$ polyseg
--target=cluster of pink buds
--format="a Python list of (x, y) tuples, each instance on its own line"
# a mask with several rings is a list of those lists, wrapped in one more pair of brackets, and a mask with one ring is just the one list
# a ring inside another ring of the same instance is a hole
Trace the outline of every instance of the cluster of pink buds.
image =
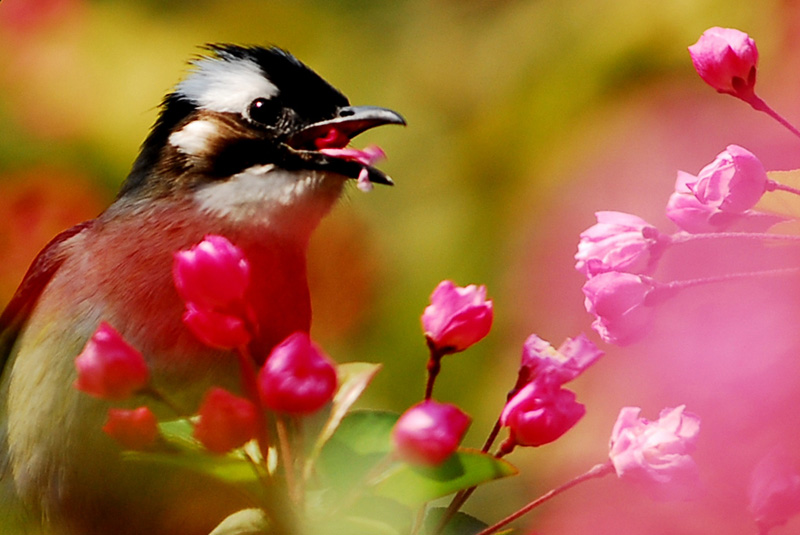
[(663, 233), (636, 216), (617, 212), (597, 212), (597, 223), (582, 233), (576, 255), (576, 269), (588, 278), (583, 288), (586, 310), (594, 316), (593, 328), (606, 342), (622, 346), (638, 341), (647, 333), (652, 325), (656, 306), (682, 289), (699, 284), (723, 281), (733, 277), (686, 281), (659, 282), (651, 276), (657, 268), (658, 261), (669, 247), (694, 240), (741, 238), (746, 232), (749, 239), (780, 240), (780, 235), (762, 233), (774, 225), (785, 220), (782, 216), (756, 211), (754, 207), (766, 192), (778, 190), (792, 191), (770, 179), (757, 157), (742, 147), (731, 145), (695, 176), (679, 171), (675, 191), (666, 205), (666, 214), (681, 230), (671, 235)]
[[(235, 349), (239, 355), (244, 398), (218, 387), (210, 389), (201, 403), (193, 435), (212, 453), (225, 453), (254, 439), (265, 441), (264, 408), (279, 414), (298, 415), (310, 414), (323, 408), (332, 399), (337, 387), (337, 374), (334, 362), (303, 332), (293, 333), (273, 349), (260, 370), (256, 370), (247, 346), (258, 327), (245, 293), (249, 283), (249, 264), (242, 251), (222, 236), (206, 236), (204, 240), (190, 249), (176, 253), (173, 270), (176, 289), (185, 302), (184, 325), (204, 344), (216, 349)], [(144, 357), (111, 326), (103, 321), (74, 362), (79, 374), (74, 387), (101, 399), (119, 402), (137, 394), (144, 394), (171, 405), (163, 395), (150, 384), (150, 374)], [(107, 423), (102, 429), (128, 449), (147, 449), (156, 443), (158, 435), (157, 420), (148, 407), (133, 410), (110, 409)]]
[[(655, 306), (679, 290), (693, 285), (727, 280), (723, 278), (662, 283), (651, 278), (661, 257), (669, 247), (692, 240), (736, 237), (749, 232), (750, 238), (777, 239), (774, 235), (759, 235), (788, 218), (754, 209), (766, 192), (781, 190), (797, 194), (799, 191), (770, 179), (760, 161), (753, 153), (737, 145), (730, 145), (696, 175), (679, 171), (674, 191), (666, 206), (666, 216), (682, 230), (667, 236), (637, 216), (616, 212), (597, 212), (597, 223), (581, 234), (575, 268), (587, 277), (584, 289), (586, 310), (595, 316), (593, 327), (606, 342), (623, 346), (635, 342), (647, 333), (652, 323)], [(774, 118), (799, 137), (799, 132), (754, 94), (758, 54), (755, 43), (748, 35), (738, 30), (715, 27), (707, 30), (689, 50), (694, 65), (701, 78), (718, 91), (738, 97)]]

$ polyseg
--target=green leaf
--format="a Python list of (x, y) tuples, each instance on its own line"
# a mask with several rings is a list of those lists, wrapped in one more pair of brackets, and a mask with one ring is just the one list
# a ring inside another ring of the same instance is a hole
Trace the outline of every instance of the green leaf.
[(160, 451), (123, 451), (123, 459), (132, 462), (188, 470), (211, 477), (217, 480), (243, 488), (252, 490), (258, 488), (259, 478), (254, 466), (245, 456), (241, 450), (235, 450), (225, 455), (215, 455), (210, 453), (192, 436), (193, 424), (187, 418), (158, 423), (160, 432), (166, 444), (166, 448)]
[(380, 495), (392, 498), (409, 506), (419, 505), (437, 498), (493, 480), (514, 475), (518, 472), (514, 466), (501, 459), (497, 459), (491, 455), (473, 450), (460, 449), (441, 465), (434, 467), (413, 466), (408, 464), (399, 465), (393, 472), (378, 484), (375, 492)]
[(369, 495), (358, 500), (344, 510), (332, 514), (328, 511), (323, 510), (321, 514), (315, 517), (308, 515), (311, 519), (310, 528), (307, 533), (331, 535), (407, 535), (412, 532), (412, 527), (414, 516), (412, 511), (393, 500)]
[(353, 485), (360, 484), (369, 471), (385, 458), (391, 450), (390, 433), (400, 414), (385, 411), (359, 410), (348, 413), (341, 421), (336, 431), (323, 447), (317, 463), (317, 471), (324, 483), (336, 489), (350, 489)]
[[(393, 499), (405, 505), (414, 507), (431, 500), (496, 479), (515, 475), (518, 471), (510, 463), (478, 451), (462, 449), (438, 467), (423, 467), (404, 464), (397, 464), (392, 467), (371, 492), (375, 494)], [(318, 470), (324, 482), (338, 490), (349, 490), (355, 485), (364, 484), (364, 477), (391, 453), (391, 430), (399, 417), (396, 413), (380, 411), (353, 411), (343, 419), (338, 429), (325, 446), (320, 456)]]
[(255, 508), (244, 509), (230, 515), (219, 524), (209, 535), (269, 535), (269, 522), (265, 511)]
[[(450, 519), (443, 530), (440, 535), (474, 535), (485, 529), (489, 525), (474, 517), (463, 512), (459, 511)], [(447, 508), (431, 508), (428, 512), (425, 519), (425, 534), (433, 534)]]
[(337, 365), (337, 371), (339, 387), (333, 399), (329, 418), (320, 432), (308, 457), (305, 468), (307, 478), (313, 468), (313, 464), (319, 455), (327, 441), (332, 437), (350, 408), (360, 396), (381, 368), (380, 364), (354, 362)]
[(191, 471), (209, 476), (221, 481), (239, 486), (250, 486), (258, 483), (258, 478), (254, 466), (242, 457), (237, 457), (233, 455), (213, 456), (208, 454), (183, 452), (179, 453), (158, 453), (134, 451), (126, 451), (122, 453), (124, 459), (133, 462), (186, 469)]
[(161, 435), (169, 445), (174, 446), (181, 450), (195, 451), (199, 451), (203, 449), (202, 445), (193, 436), (194, 427), (192, 423), (189, 419), (184, 418), (180, 419), (174, 420), (159, 423), (159, 430)]

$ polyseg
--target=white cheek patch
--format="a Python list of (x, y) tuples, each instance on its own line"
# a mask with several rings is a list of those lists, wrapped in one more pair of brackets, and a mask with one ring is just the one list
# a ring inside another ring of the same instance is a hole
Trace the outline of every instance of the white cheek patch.
[(196, 120), (189, 123), (180, 130), (173, 133), (169, 136), (169, 143), (175, 147), (179, 151), (188, 155), (198, 155), (205, 151), (208, 147), (211, 139), (217, 137), (218, 133), (218, 128), (214, 123), (206, 120)]
[(197, 70), (177, 85), (176, 92), (192, 101), (200, 108), (220, 112), (243, 113), (252, 101), (258, 98), (271, 98), (277, 96), (279, 92), (278, 88), (268, 80), (256, 62), (244, 59), (231, 60), (214, 58), (205, 58), (196, 63)]

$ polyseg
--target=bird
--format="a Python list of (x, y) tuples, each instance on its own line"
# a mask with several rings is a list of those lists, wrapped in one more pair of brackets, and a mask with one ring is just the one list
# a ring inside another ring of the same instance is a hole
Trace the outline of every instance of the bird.
[(175, 289), (171, 275), (173, 252), (191, 247), (210, 234), (223, 235), (242, 250), (251, 263), (251, 282), (248, 292), (260, 329), (249, 346), (255, 360), (262, 363), (273, 347), (294, 331), (310, 331), (311, 307), (306, 272), (306, 253), (310, 236), (352, 179), (391, 186), (393, 180), (371, 163), (341, 156), (324, 148), (345, 148), (356, 135), (378, 126), (407, 124), (398, 112), (377, 106), (351, 106), (346, 96), (286, 50), (273, 46), (244, 46), (224, 43), (207, 45), (190, 63), (189, 73), (164, 97), (157, 117), (114, 201), (99, 216), (60, 233), (38, 254), (0, 318), (0, 510), (18, 511), (0, 529), (0, 534), (115, 535), (207, 534), (228, 514), (242, 507), (242, 498), (225, 492), (212, 493), (213, 484), (186, 474), (170, 474), (121, 462), (118, 447), (100, 431), (109, 403), (76, 391), (74, 360), (101, 322), (108, 322), (145, 356), (155, 382), (187, 406), (196, 405), (209, 384), (236, 387), (237, 367), (229, 352), (202, 345), (181, 322), (182, 302)]

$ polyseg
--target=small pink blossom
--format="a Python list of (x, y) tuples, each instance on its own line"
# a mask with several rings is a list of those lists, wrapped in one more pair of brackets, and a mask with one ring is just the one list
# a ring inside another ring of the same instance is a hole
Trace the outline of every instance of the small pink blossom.
[(782, 447), (773, 450), (760, 461), (753, 470), (748, 491), (749, 501), (749, 510), (753, 515), (757, 524), (762, 528), (761, 532), (765, 533), (772, 528), (786, 524), (790, 518), (800, 513), (800, 473), (793, 464), (787, 452)]
[(555, 441), (575, 425), (585, 415), (585, 406), (577, 401), (574, 393), (557, 385), (535, 381), (526, 385), (505, 405), (500, 418), (501, 425), (509, 428), (509, 438), (501, 447), (501, 451), (508, 454), (516, 445), (525, 446), (540, 446)]
[(684, 406), (662, 410), (657, 421), (649, 421), (639, 416), (641, 409), (636, 407), (624, 407), (620, 412), (611, 434), (609, 457), (619, 478), (641, 485), (657, 499), (683, 499), (692, 497), (699, 485), (698, 469), (691, 455), (695, 448), (701, 422), (697, 416), (684, 411)]
[(589, 279), (583, 286), (586, 310), (595, 316), (592, 326), (605, 342), (621, 346), (627, 345), (643, 337), (651, 328), (654, 311), (652, 295), (657, 288), (656, 282), (648, 277), (628, 273), (614, 272), (607, 272)]
[(438, 285), (431, 295), (430, 300), (431, 304), (426, 308), (421, 318), (423, 329), (428, 342), (441, 354), (456, 353), (464, 350), (481, 340), (489, 333), (493, 320), (493, 302), (486, 299), (486, 287), (473, 285), (458, 287), (451, 281), (445, 280)]
[[(319, 152), (330, 156), (360, 163), (366, 166), (370, 166), (386, 158), (385, 152), (379, 147), (375, 145), (370, 145), (363, 149), (331, 147), (326, 146), (319, 149)], [(357, 187), (362, 191), (372, 191), (373, 185), (369, 179), (369, 174), (366, 167), (362, 167), (357, 180)]]
[(234, 349), (248, 344), (251, 338), (251, 334), (242, 318), (238, 316), (226, 314), (212, 310), (199, 308), (193, 303), (187, 302), (185, 311), (182, 317), (183, 322), (196, 338), (209, 347), (221, 349)]
[(373, 189), (373, 185), (369, 178), (369, 173), (366, 167), (362, 167), (357, 178), (357, 188), (362, 191), (367, 192), (371, 191)]
[(691, 174), (679, 171), (674, 192), (669, 199), (666, 210), (667, 217), (683, 230), (693, 234), (729, 231), (750, 232), (764, 232), (774, 225), (787, 219), (783, 217), (760, 212), (752, 209), (739, 213), (725, 212), (715, 207), (700, 202), (688, 187), (686, 183), (695, 182), (699, 179)]
[(532, 381), (545, 381), (552, 384), (560, 385), (574, 379), (603, 355), (602, 351), (583, 334), (573, 339), (568, 339), (556, 350), (550, 343), (532, 333), (524, 343), (522, 355), (520, 375), (525, 377), (525, 383)]
[(440, 464), (449, 458), (456, 450), (471, 422), (470, 417), (453, 405), (426, 400), (410, 408), (399, 418), (392, 431), (391, 437), (395, 454), (401, 459), (409, 463), (433, 466)]
[(174, 254), (173, 273), (176, 288), (184, 301), (194, 303), (199, 308), (212, 310), (225, 309), (242, 301), (250, 280), (250, 266), (242, 251), (223, 236), (207, 235), (204, 240), (187, 250), (178, 251)]
[(199, 418), (195, 426), (193, 436), (205, 446), (211, 452), (221, 454), (242, 446), (256, 436), (258, 428), (258, 421), (259, 415), (256, 407), (251, 401), (237, 396), (221, 388), (213, 387), (206, 394), (198, 411)]
[(185, 303), (183, 322), (196, 337), (206, 345), (220, 349), (230, 349), (246, 345), (252, 337), (252, 307), (246, 302), (245, 294), (250, 282), (250, 266), (243, 252), (223, 236), (207, 235), (201, 242), (189, 249), (176, 252), (174, 256), (173, 275), (176, 288)]
[(141, 353), (130, 345), (111, 325), (102, 321), (75, 361), (78, 377), (74, 384), (75, 388), (98, 398), (110, 400), (121, 400), (129, 397), (146, 386), (149, 380), (149, 370)]
[(375, 145), (370, 145), (363, 149), (347, 148), (322, 148), (318, 151), (327, 155), (333, 157), (357, 162), (367, 166), (373, 165), (378, 162), (386, 158), (385, 152), (379, 147)]
[(705, 31), (696, 43), (688, 47), (692, 62), (697, 72), (704, 81), (720, 93), (727, 93), (747, 100), (753, 93), (756, 80), (756, 67), (758, 59), (758, 52), (755, 41), (745, 33), (738, 30), (718, 27), (712, 27)]
[(258, 375), (258, 385), (262, 401), (266, 407), (279, 412), (294, 414), (309, 414), (317, 411), (332, 399), (337, 386), (337, 375), (334, 362), (303, 332), (295, 332), (274, 348)]
[(600, 273), (611, 271), (619, 271), (640, 274), (651, 274), (654, 270), (658, 260), (669, 242), (668, 238), (660, 233), (656, 228), (637, 216), (625, 213), (612, 211), (596, 212), (597, 223), (581, 233), (576, 257), (576, 269), (588, 278)]
[(755, 155), (740, 146), (734, 145), (729, 145), (726, 150), (717, 155), (716, 159), (701, 170), (694, 181), (687, 181), (685, 184), (701, 203), (721, 211), (739, 214), (753, 208), (766, 191), (768, 180), (764, 167)]
[(137, 450), (144, 450), (155, 444), (158, 434), (158, 424), (155, 416), (148, 407), (141, 407), (131, 410), (110, 408), (106, 422), (102, 430), (126, 449)]

